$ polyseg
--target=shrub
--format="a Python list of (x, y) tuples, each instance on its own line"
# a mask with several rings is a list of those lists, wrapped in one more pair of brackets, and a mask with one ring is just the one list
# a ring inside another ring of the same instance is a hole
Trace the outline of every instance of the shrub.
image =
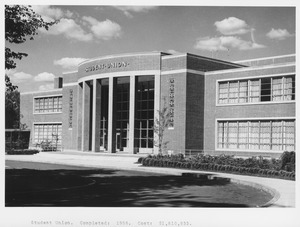
[(140, 157), (137, 162), (139, 163), (143, 163), (142, 162), (144, 158), (145, 157)]
[(16, 149), (18, 150), (11, 149), (13, 150), (8, 150), (6, 153), (9, 155), (31, 155), (39, 153), (39, 150), (33, 149)]

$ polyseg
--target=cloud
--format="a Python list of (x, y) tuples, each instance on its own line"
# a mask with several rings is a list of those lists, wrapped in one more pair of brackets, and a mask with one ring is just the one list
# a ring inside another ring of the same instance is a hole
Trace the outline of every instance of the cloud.
[(172, 54), (176, 54), (181, 53), (181, 52), (171, 49), (169, 50), (168, 50), (165, 52)]
[(276, 29), (272, 28), (266, 35), (268, 38), (278, 40), (283, 40), (289, 37), (293, 36), (293, 35), (289, 33), (286, 29)]
[(217, 21), (213, 24), (216, 26), (217, 30), (218, 31), (224, 35), (239, 35), (247, 33), (251, 30), (250, 29), (246, 22), (242, 20), (235, 17), (230, 17), (221, 21)]
[(215, 37), (211, 38), (209, 37), (199, 38), (196, 43), (194, 47), (196, 49), (212, 51), (227, 51), (231, 48), (234, 48), (240, 50), (247, 50), (263, 48), (266, 46), (259, 44), (258, 44), (254, 42), (243, 40), (239, 37), (233, 36), (223, 36), (219, 37)]
[(82, 19), (87, 22), (88, 22), (91, 30), (94, 35), (99, 39), (105, 40), (109, 40), (113, 38), (117, 38), (121, 36), (121, 26), (118, 24), (114, 22), (107, 19), (104, 21), (99, 21), (92, 17), (86, 16), (85, 15)]
[(58, 65), (65, 69), (72, 69), (78, 66), (78, 64), (88, 59), (84, 58), (71, 58), (65, 57), (67, 58), (63, 58), (59, 60), (54, 60), (54, 65)]
[(49, 90), (54, 89), (54, 84), (46, 84), (44, 85), (40, 85), (39, 88), (40, 91)]
[(72, 12), (68, 10), (64, 11), (63, 10), (59, 8), (55, 8), (48, 5), (33, 5), (32, 8), (37, 14), (41, 15), (44, 20), (48, 22), (49, 22), (60, 19), (64, 17), (68, 17), (69, 18), (73, 16), (73, 14)]
[(48, 31), (47, 31), (44, 29), (40, 30), (44, 33), (52, 35), (64, 35), (66, 38), (71, 39), (75, 39), (75, 40), (87, 42), (92, 40), (93, 38), (92, 34), (86, 32), (82, 29), (80, 25), (79, 25), (72, 19), (62, 18), (59, 23), (56, 24), (50, 27)]
[(157, 9), (159, 7), (157, 6), (112, 6), (115, 8), (122, 11), (127, 17), (133, 17), (132, 13), (130, 12), (139, 13), (145, 13), (151, 10)]
[(23, 82), (32, 78), (34, 77), (30, 74), (23, 72), (18, 72), (15, 70), (6, 70), (7, 71), (5, 73), (9, 76), (12, 81), (12, 82), (16, 83)]
[(38, 82), (43, 81), (53, 81), (55, 77), (55, 75), (51, 73), (46, 72), (42, 72), (44, 73), (41, 73), (34, 77), (35, 82), (36, 81), (40, 81)]

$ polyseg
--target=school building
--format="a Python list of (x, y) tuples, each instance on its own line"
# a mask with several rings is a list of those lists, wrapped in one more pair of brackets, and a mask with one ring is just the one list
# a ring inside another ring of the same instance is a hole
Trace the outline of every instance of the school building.
[(157, 136), (153, 129), (155, 122), (164, 108), (169, 112), (167, 125), (163, 134), (164, 142), (167, 142), (166, 153), (188, 153), (227, 154), (243, 156), (261, 156), (278, 157), (282, 151), (295, 151), (295, 55), (288, 55), (234, 62), (229, 62), (187, 53), (172, 54), (160, 52), (147, 52), (98, 57), (80, 63), (76, 71), (63, 73), (60, 77), (55, 78), (53, 90), (21, 93), (21, 106), (22, 122), (26, 124), (31, 131), (30, 138), (30, 147), (38, 146), (44, 141), (57, 144), (65, 150), (75, 150), (85, 152), (96, 152), (140, 154), (145, 153), (158, 153)]

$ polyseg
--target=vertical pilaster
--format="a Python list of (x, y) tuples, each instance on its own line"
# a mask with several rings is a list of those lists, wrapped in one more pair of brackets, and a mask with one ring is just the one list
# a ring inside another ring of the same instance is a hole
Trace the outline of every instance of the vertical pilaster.
[(134, 132), (135, 114), (135, 102), (136, 96), (135, 98), (136, 90), (136, 79), (135, 75), (131, 75), (130, 78), (130, 96), (129, 101), (130, 99), (129, 114), (129, 133), (128, 137), (129, 139), (128, 143), (130, 143), (127, 145), (130, 153), (134, 153)]
[(110, 77), (109, 78), (109, 99), (108, 104), (109, 102), (108, 109), (108, 151), (110, 153), (115, 153), (116, 149), (116, 145), (115, 124), (115, 105), (114, 98), (116, 87), (116, 78)]
[(88, 82), (83, 82), (83, 87), (82, 106), (82, 151), (88, 151), (89, 149), (89, 147), (90, 125), (90, 87), (88, 84)]
[[(160, 92), (161, 76), (160, 74), (156, 74), (154, 78), (154, 121), (155, 123), (155, 119), (159, 119), (159, 112), (157, 111), (160, 111)], [(159, 152), (159, 151), (158, 147), (154, 146), (153, 145), (154, 153), (154, 154), (158, 154)], [(154, 141), (156, 141), (158, 140), (157, 135), (154, 134)]]
[(100, 126), (101, 114), (101, 89), (102, 89), (100, 81), (96, 79), (94, 79), (93, 82), (93, 112), (92, 119), (93, 117), (92, 123), (93, 121), (92, 130), (92, 151), (95, 152), (99, 151), (100, 145), (100, 130), (101, 124)]
[(83, 90), (82, 83), (79, 83), (78, 86), (78, 91), (77, 89), (78, 94), (77, 112), (77, 150), (82, 150), (82, 100)]

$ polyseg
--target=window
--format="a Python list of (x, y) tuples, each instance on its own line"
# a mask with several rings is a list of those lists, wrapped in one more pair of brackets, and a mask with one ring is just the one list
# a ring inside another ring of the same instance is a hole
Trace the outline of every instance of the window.
[(135, 126), (135, 147), (144, 148), (153, 148), (153, 137), (154, 107), (154, 76), (138, 76), (136, 86), (136, 98), (135, 105), (136, 103)]
[(278, 101), (286, 101), (295, 100), (295, 75), (290, 76), (276, 77), (269, 77), (257, 79), (243, 80), (219, 82), (218, 91), (218, 104), (226, 104), (249, 103), (265, 102)]
[(58, 112), (62, 112), (62, 96), (54, 96), (52, 97), (46, 97), (38, 98), (34, 98), (34, 113), (45, 113)]
[(43, 142), (49, 142), (53, 145), (61, 145), (62, 126), (62, 124), (58, 124), (56, 123), (54, 124), (34, 124), (34, 136), (33, 140), (35, 144), (37, 144)]
[(217, 144), (218, 149), (229, 149), (252, 150), (263, 150), (286, 151), (295, 151), (295, 120), (262, 120), (260, 121), (218, 121)]

